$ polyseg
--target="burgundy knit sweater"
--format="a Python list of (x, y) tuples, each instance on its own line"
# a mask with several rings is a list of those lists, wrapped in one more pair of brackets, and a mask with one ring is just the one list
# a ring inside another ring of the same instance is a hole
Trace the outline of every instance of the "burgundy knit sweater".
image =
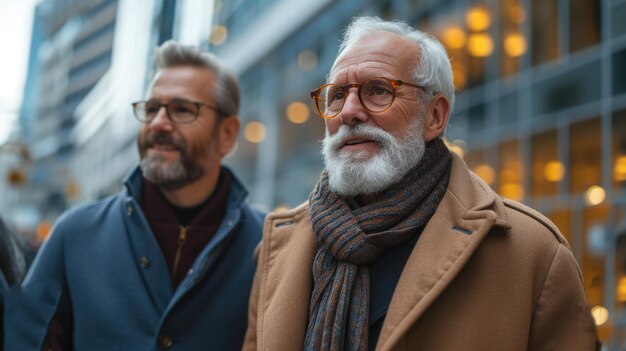
[(184, 278), (198, 256), (203, 249), (216, 232), (226, 212), (226, 205), (231, 181), (229, 173), (222, 170), (215, 190), (211, 196), (198, 207), (190, 209), (178, 208), (169, 203), (156, 186), (151, 183), (144, 178), (141, 202), (141, 207), (164, 256), (169, 268), (174, 290)]

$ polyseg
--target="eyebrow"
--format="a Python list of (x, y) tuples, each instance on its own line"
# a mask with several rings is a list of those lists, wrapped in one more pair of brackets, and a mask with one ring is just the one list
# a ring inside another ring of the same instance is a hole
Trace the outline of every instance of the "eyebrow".
[(168, 104), (174, 102), (196, 102), (194, 101), (182, 98), (174, 97), (176, 98), (173, 98), (164, 102), (162, 102), (162, 100), (154, 98), (152, 98), (145, 101), (148, 103), (158, 103), (162, 104), (166, 103)]

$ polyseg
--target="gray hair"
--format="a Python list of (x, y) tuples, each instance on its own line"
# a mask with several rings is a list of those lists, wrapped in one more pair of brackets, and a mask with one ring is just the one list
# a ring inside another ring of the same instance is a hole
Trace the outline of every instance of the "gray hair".
[(455, 94), (454, 89), (453, 76), (450, 61), (446, 51), (442, 44), (435, 38), (428, 34), (415, 29), (404, 22), (396, 21), (385, 21), (378, 17), (355, 17), (351, 23), (346, 29), (341, 43), (339, 49), (338, 56), (347, 48), (363, 37), (376, 32), (389, 32), (397, 34), (417, 44), (420, 51), (420, 58), (414, 69), (413, 74), (417, 84), (424, 86), (430, 94), (441, 93), (448, 99), (450, 106), (450, 111), (454, 111)]
[(216, 108), (223, 117), (238, 114), (240, 98), (239, 85), (237, 78), (216, 56), (211, 53), (201, 51), (198, 47), (181, 45), (173, 40), (168, 40), (156, 49), (154, 54), (153, 61), (155, 68), (155, 72), (165, 68), (185, 66), (190, 66), (206, 68), (215, 73), (216, 77), (213, 84), (214, 97)]

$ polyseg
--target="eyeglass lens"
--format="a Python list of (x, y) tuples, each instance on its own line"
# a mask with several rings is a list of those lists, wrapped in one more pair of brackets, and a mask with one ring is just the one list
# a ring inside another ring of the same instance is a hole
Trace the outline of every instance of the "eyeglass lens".
[[(394, 97), (394, 88), (389, 81), (382, 79), (370, 79), (361, 84), (358, 91), (360, 99), (365, 108), (372, 112), (379, 112), (385, 110), (393, 103)], [(317, 102), (320, 112), (327, 116), (334, 116), (342, 111), (348, 91), (339, 85), (330, 84), (323, 87), (319, 92)]]
[(174, 100), (166, 104), (162, 104), (156, 101), (148, 101), (143, 103), (143, 110), (140, 105), (138, 110), (139, 117), (146, 121), (150, 121), (155, 118), (162, 106), (165, 106), (169, 117), (174, 123), (184, 123), (193, 121), (197, 118), (199, 111), (199, 105), (193, 102), (182, 100)]

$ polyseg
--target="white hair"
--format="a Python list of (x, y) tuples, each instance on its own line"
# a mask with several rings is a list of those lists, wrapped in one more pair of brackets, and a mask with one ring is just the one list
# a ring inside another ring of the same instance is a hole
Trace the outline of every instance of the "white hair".
[(415, 80), (417, 84), (423, 86), (430, 94), (441, 93), (446, 97), (450, 105), (450, 111), (454, 111), (455, 94), (454, 89), (453, 76), (449, 58), (445, 49), (441, 43), (435, 38), (429, 34), (420, 31), (413, 28), (404, 22), (396, 21), (385, 21), (378, 17), (355, 17), (349, 26), (345, 30), (342, 42), (340, 44), (338, 56), (345, 50), (360, 39), (375, 32), (388, 32), (397, 34), (415, 43), (419, 49), (420, 53), (420, 57), (419, 62), (416, 62), (413, 74)]

